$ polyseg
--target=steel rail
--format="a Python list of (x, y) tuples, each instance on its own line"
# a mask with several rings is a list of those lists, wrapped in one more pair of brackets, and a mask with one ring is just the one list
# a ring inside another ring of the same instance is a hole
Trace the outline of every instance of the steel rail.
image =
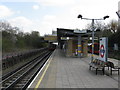
[(2, 82), (0, 82), (0, 84), (7, 78), (11, 76), (11, 75), (15, 73), (24, 67), (28, 64), (32, 63), (34, 61), (38, 58), (43, 54), (46, 52), (42, 52), (41, 54), (28, 62), (14, 70), (8, 73), (3, 76), (2, 77)]
[[(13, 81), (11, 82), (13, 83), (8, 84), (10, 83), (7, 83), (8, 85), (4, 87), (4, 86), (3, 84), (3, 89), (8, 90), (10, 88), (11, 88), (20, 80), (26, 75), (29, 73), (27, 72), (30, 72), (36, 65), (37, 67), (37, 64), (41, 62), (43, 58), (44, 59), (46, 56), (47, 58), (48, 53), (46, 54), (45, 55), (45, 56), (41, 56), (43, 57), (39, 59), (41, 60), (37, 61), (33, 66), (32, 64), (32, 68), (29, 67), (31, 69), (27, 69), (24, 73), (22, 72), (24, 74), (19, 74), (20, 76), (15, 75), (17, 76), (13, 79), (17, 79)], [(12, 75), (3, 81), (2, 84), (4, 83), (5, 85), (7, 81), (5, 81), (16, 74)], [(28, 67), (26, 66), (22, 69), (22, 70)], [(25, 84), (24, 89), (27, 85), (29, 84)], [(20, 69), (19, 72), (21, 71)], [(35, 76), (34, 74), (33, 76)], [(32, 80), (31, 78), (30, 80)], [(28, 83), (30, 83), (29, 81)], [(37, 57), (37, 59), (38, 59), (38, 58)], [(33, 62), (32, 63), (33, 65)], [(42, 65), (41, 64), (41, 66), (42, 66)], [(39, 69), (38, 68), (38, 70), (39, 70)], [(8, 82), (9, 82), (9, 81), (8, 80)]]

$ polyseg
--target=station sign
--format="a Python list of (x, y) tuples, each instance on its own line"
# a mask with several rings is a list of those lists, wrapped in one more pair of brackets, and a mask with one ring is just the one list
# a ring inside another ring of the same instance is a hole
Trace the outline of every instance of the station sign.
[(61, 40), (68, 40), (72, 38), (69, 37), (61, 37)]
[(67, 37), (61, 37), (61, 40), (67, 40)]
[(107, 61), (108, 55), (108, 38), (106, 37), (102, 37), (104, 38), (100, 38), (99, 53), (99, 59), (105, 62)]
[(74, 30), (74, 33), (87, 33), (87, 30)]

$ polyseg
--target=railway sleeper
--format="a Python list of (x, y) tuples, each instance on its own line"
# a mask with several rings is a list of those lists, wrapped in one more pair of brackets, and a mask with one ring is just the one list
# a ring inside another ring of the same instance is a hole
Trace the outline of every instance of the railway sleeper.
[(30, 78), (26, 78), (21, 81), (26, 81)]
[(9, 81), (8, 83), (3, 84), (2, 86), (6, 86), (5, 87), (10, 85)]
[[(30, 79), (30, 76), (28, 77), (23, 79), (23, 80), (21, 80), (19, 79), (19, 80), (17, 80), (18, 81), (20, 80), (20, 83), (16, 82), (16, 85), (11, 85), (9, 88), (13, 87), (13, 88), (15, 87), (15, 88), (21, 88), (24, 87), (24, 85), (25, 83), (21, 83), (21, 82), (26, 82), (27, 81), (28, 82), (29, 79)], [(15, 82), (18, 77), (17, 78), (16, 77), (13, 77), (13, 79), (10, 80), (9, 78), (9, 81)], [(6, 85), (7, 88), (11, 83), (8, 83), (9, 85)], [(44, 57), (41, 58), (42, 59), (46, 57), (47, 54)], [(20, 76), (20, 77), (22, 77)], [(25, 80), (23, 81), (23, 80)], [(37, 59), (37, 58), (36, 58)], [(32, 66), (33, 67), (33, 66)], [(17, 76), (17, 75), (16, 75)], [(15, 84), (15, 83), (14, 83)], [(18, 83), (18, 84), (17, 83)]]
[(18, 84), (16, 84), (15, 87), (21, 87), (25, 85), (20, 83)]

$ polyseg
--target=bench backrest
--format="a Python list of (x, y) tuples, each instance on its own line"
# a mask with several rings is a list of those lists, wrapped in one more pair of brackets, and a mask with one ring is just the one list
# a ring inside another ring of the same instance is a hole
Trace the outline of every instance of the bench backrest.
[(91, 63), (97, 64), (95, 65), (105, 66), (105, 62), (98, 59), (96, 59)]
[(109, 67), (114, 68), (114, 66), (113, 62), (107, 61), (107, 64), (105, 64)]

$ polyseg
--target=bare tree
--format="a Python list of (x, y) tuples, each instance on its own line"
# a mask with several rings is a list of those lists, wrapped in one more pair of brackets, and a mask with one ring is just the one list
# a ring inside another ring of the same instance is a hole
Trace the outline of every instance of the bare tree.
[(6, 30), (11, 30), (12, 28), (12, 26), (6, 21), (0, 21), (0, 29), (1, 31)]
[[(104, 23), (100, 21), (96, 21), (94, 25), (95, 30), (96, 29), (97, 29), (101, 30), (99, 31), (104, 30), (105, 24)], [(90, 29), (88, 30), (92, 29), (92, 25), (91, 24), (87, 24), (86, 27), (86, 29)]]
[(107, 28), (111, 30), (112, 34), (113, 33), (117, 32), (118, 26), (118, 21), (116, 20), (111, 20), (109, 24), (108, 23)]

